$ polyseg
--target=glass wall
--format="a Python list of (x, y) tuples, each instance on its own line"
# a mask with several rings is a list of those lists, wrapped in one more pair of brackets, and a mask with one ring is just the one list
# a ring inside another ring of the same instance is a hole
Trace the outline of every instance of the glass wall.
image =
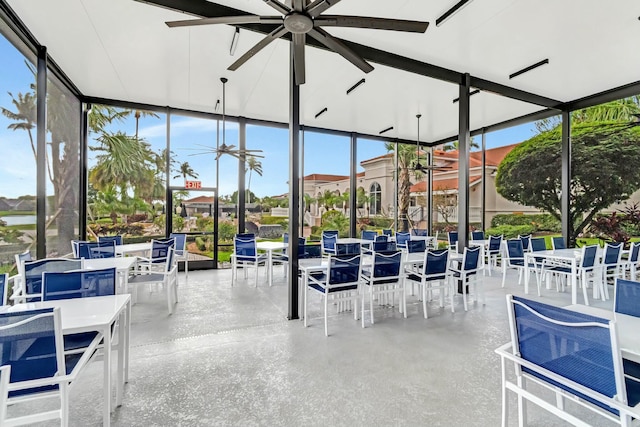
[(357, 162), (356, 217), (359, 230), (366, 229), (385, 229), (392, 228), (394, 219), (395, 205), (396, 183), (394, 173), (394, 156), (395, 144), (375, 140), (359, 139), (357, 147)]
[(3, 154), (3, 160), (0, 164), (0, 237), (0, 264), (3, 271), (7, 271), (12, 268), (15, 254), (29, 249), (35, 257), (36, 249), (36, 131), (35, 63), (36, 57), (10, 33), (4, 23), (0, 18), (0, 57), (3, 61), (0, 69), (0, 148)]

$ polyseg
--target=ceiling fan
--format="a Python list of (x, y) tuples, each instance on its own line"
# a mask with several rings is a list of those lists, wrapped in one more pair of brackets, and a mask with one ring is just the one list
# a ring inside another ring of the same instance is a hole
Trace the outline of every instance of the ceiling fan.
[(426, 173), (430, 171), (439, 170), (446, 170), (451, 168), (446, 166), (424, 165), (420, 164), (420, 155), (421, 151), (420, 142), (420, 122), (421, 114), (416, 114), (417, 122), (417, 158), (413, 165), (411, 169), (417, 172)]
[(216, 155), (215, 160), (218, 160), (222, 155), (227, 154), (241, 161), (246, 161), (248, 157), (264, 158), (264, 155), (258, 154), (263, 152), (263, 150), (255, 149), (239, 149), (233, 144), (227, 145), (225, 139), (226, 141), (226, 84), (229, 80), (223, 76), (220, 80), (223, 85), (222, 108), (222, 123), (223, 127), (222, 136), (222, 144), (214, 148), (202, 145), (194, 144), (204, 148), (204, 151), (194, 154), (203, 154), (212, 152)]
[(227, 68), (232, 71), (237, 69), (270, 43), (288, 33), (292, 34), (293, 50), (293, 60), (296, 84), (300, 85), (305, 83), (305, 50), (307, 34), (331, 50), (339, 54), (366, 73), (371, 72), (374, 68), (365, 60), (341, 41), (328, 33), (321, 27), (351, 27), (424, 33), (428, 26), (429, 22), (369, 17), (334, 15), (323, 15), (321, 14), (341, 0), (289, 0), (286, 4), (276, 0), (262, 0), (284, 16), (264, 16), (252, 15), (230, 16), (184, 20), (165, 22), (170, 27), (179, 27), (218, 24), (238, 25), (245, 24), (278, 24), (277, 28), (270, 33)]

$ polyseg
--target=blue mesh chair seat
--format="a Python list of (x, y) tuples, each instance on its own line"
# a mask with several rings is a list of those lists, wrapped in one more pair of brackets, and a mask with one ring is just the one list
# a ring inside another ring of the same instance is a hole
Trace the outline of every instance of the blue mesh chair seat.
[[(115, 295), (116, 287), (116, 268), (108, 268), (110, 269), (92, 270), (78, 270), (63, 272), (47, 272), (43, 273), (42, 290), (42, 301), (65, 299), (93, 297), (111, 295)], [(71, 351), (77, 351), (86, 348), (91, 344), (97, 335), (97, 332), (84, 332), (86, 333), (68, 334), (64, 336), (64, 349), (67, 354)]]
[(480, 231), (482, 230), (478, 231), (472, 231), (471, 234), (471, 239), (474, 240), (485, 240), (485, 235), (484, 231)]
[(370, 230), (363, 230), (361, 233), (361, 239), (375, 241), (378, 235), (376, 231)]
[(553, 250), (560, 249), (566, 249), (564, 238), (556, 236), (551, 238), (552, 244), (552, 248)]
[[(592, 414), (585, 418), (583, 412), (567, 411), (564, 400), (568, 398), (585, 408), (625, 426), (630, 426), (632, 410), (623, 413), (619, 410), (631, 409), (640, 402), (640, 380), (629, 376), (625, 377), (614, 323), (601, 318), (509, 295), (507, 299), (512, 339), (510, 343), (496, 350), (502, 359), (503, 409), (503, 426), (507, 418), (507, 389), (519, 394), (518, 405), (524, 405), (524, 399), (534, 401), (536, 405), (551, 412), (573, 425), (593, 425)], [(513, 371), (507, 374), (507, 360), (515, 364), (516, 381), (509, 379)], [(519, 408), (519, 425), (526, 425), (524, 408)], [(535, 380), (542, 388), (526, 387), (528, 380)]]
[(621, 266), (622, 268), (621, 277), (627, 277), (627, 270), (629, 273), (629, 279), (636, 281), (638, 263), (640, 263), (640, 242), (633, 242), (627, 257), (625, 258), (624, 253), (621, 262)]
[[(440, 307), (444, 307), (444, 296), (447, 289), (452, 290), (450, 281), (448, 268), (449, 264), (449, 249), (442, 250), (428, 250), (425, 254), (421, 269), (415, 270), (405, 265), (405, 280), (415, 283), (419, 283), (421, 290), (421, 294), (423, 306), (423, 312), (424, 318), (428, 318), (427, 302), (432, 300), (434, 289), (439, 291)], [(453, 312), (453, 292), (451, 292), (451, 303)]]
[[(449, 271), (451, 275), (451, 279), (456, 278), (461, 282), (461, 288), (464, 307), (465, 311), (468, 311), (467, 298), (467, 285), (472, 285), (473, 289), (474, 299), (477, 303), (478, 290), (478, 286), (482, 287), (482, 280), (478, 278), (478, 272), (480, 269), (481, 246), (477, 246), (473, 247), (464, 247), (463, 257), (458, 267), (450, 267)], [(454, 310), (453, 299), (453, 293), (452, 296), (452, 311)], [(484, 305), (484, 291), (483, 293), (483, 303)]]
[(25, 415), (17, 416), (4, 420), (7, 425), (21, 425), (58, 418), (63, 426), (68, 425), (69, 413), (68, 407), (69, 397), (69, 386), (94, 352), (102, 336), (98, 334), (85, 351), (65, 357), (63, 346), (60, 309), (45, 309), (0, 313), (0, 366), (11, 366), (8, 399), (8, 404), (18, 405), (23, 401), (45, 398), (50, 401), (52, 397), (59, 397), (60, 409), (51, 410), (51, 406), (45, 405), (41, 408), (35, 405), (30, 405)]
[(502, 247), (503, 235), (497, 236), (489, 236), (489, 240), (487, 249), (485, 252), (486, 263), (487, 267), (486, 269), (491, 277), (492, 273), (492, 269), (498, 267), (498, 259), (501, 255)]
[(411, 234), (414, 236), (428, 236), (428, 231), (427, 229), (413, 228), (411, 230)]
[(379, 301), (384, 301), (385, 297), (392, 297), (391, 305), (394, 305), (396, 293), (399, 297), (399, 308), (406, 319), (406, 307), (405, 291), (401, 275), (402, 251), (392, 251), (388, 252), (373, 252), (373, 263), (369, 266), (362, 268), (360, 276), (362, 287), (361, 295), (362, 321), (362, 327), (365, 327), (364, 315), (365, 299), (365, 295), (369, 293), (371, 320), (371, 324), (374, 324), (374, 318), (373, 301), (375, 296), (378, 296)]
[[(609, 299), (609, 295), (607, 283), (610, 277), (612, 280), (612, 284), (616, 277), (623, 277), (624, 264), (621, 260), (623, 242), (617, 243), (608, 243), (605, 245), (604, 252), (602, 259), (602, 270), (604, 295), (603, 299)], [(594, 298), (599, 297), (594, 287)]]
[(378, 240), (373, 243), (373, 251), (378, 252), (394, 251), (398, 248), (395, 242), (385, 241), (382, 240), (378, 241)]
[(349, 308), (353, 305), (354, 319), (357, 320), (358, 310), (358, 289), (360, 277), (361, 257), (358, 253), (358, 255), (340, 255), (330, 256), (328, 260), (328, 268), (326, 274), (311, 274), (308, 278), (308, 282), (304, 284), (304, 325), (307, 326), (308, 316), (307, 312), (309, 291), (321, 294), (323, 298), (324, 306), (324, 317), (325, 335), (328, 335), (328, 303), (330, 294), (333, 302), (337, 303), (339, 312)]
[(406, 248), (408, 253), (425, 252), (426, 250), (426, 241), (424, 240), (410, 240), (406, 242)]
[(337, 256), (338, 255), (360, 254), (361, 250), (361, 247), (360, 243), (336, 243), (335, 248)]
[(98, 238), (98, 242), (114, 242), (115, 245), (119, 246), (123, 244), (123, 239), (121, 235), (116, 235), (112, 236), (99, 236)]
[(386, 235), (386, 236), (390, 237), (394, 234), (393, 233), (391, 229), (383, 229), (382, 231), (382, 235)]
[(523, 239), (518, 238), (514, 239), (508, 239), (506, 242), (506, 251), (502, 260), (503, 277), (502, 282), (502, 287), (504, 287), (506, 282), (506, 274), (508, 269), (516, 269), (518, 272), (518, 284), (521, 284), (525, 273), (533, 271), (536, 276), (536, 282), (538, 294), (540, 296), (540, 285), (541, 277), (538, 269), (535, 263), (525, 266), (524, 251), (522, 240)]
[(60, 272), (81, 269), (83, 268), (83, 261), (79, 259), (52, 258), (26, 262), (24, 264), (24, 276), (22, 280), (24, 284), (23, 293), (18, 297), (16, 302), (29, 302), (40, 301), (42, 297), (42, 274), (45, 272)]
[(245, 279), (247, 276), (247, 268), (255, 268), (255, 285), (257, 288), (258, 282), (258, 266), (266, 264), (267, 258), (267, 254), (259, 254), (257, 250), (256, 237), (252, 234), (239, 234), (234, 237), (234, 252), (231, 256), (232, 264), (232, 287), (237, 277), (237, 268), (243, 268)]
[(640, 317), (640, 282), (617, 278), (616, 277), (614, 289), (614, 312), (636, 317)]
[(449, 249), (452, 250), (457, 251), (458, 245), (458, 232), (454, 231), (450, 231), (449, 233), (448, 231), (448, 239)]

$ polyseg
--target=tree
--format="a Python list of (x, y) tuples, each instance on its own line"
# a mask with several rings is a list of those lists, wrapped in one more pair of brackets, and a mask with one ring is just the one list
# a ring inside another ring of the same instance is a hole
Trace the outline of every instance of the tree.
[(317, 199), (318, 203), (325, 207), (325, 211), (333, 210), (335, 206), (341, 200), (339, 196), (335, 193), (329, 190), (325, 190)]
[[(571, 202), (569, 216), (571, 227), (569, 231), (571, 242), (589, 224), (596, 213), (614, 203), (625, 200), (634, 192), (640, 188), (640, 170), (637, 166), (640, 162), (640, 129), (635, 123), (621, 122), (578, 123), (572, 127), (572, 151)], [(499, 166), (496, 178), (497, 192), (509, 200), (544, 210), (561, 221), (561, 128), (557, 127), (553, 130), (544, 132), (518, 145), (507, 155)]]
[(416, 171), (412, 171), (411, 168), (417, 158), (418, 153), (415, 146), (408, 144), (402, 144), (386, 143), (385, 148), (389, 151), (395, 150), (397, 145), (398, 165), (398, 214), (400, 222), (398, 226), (399, 231), (409, 231), (408, 211), (410, 203), (411, 174), (417, 179), (423, 177), (421, 173)]
[(457, 196), (457, 192), (453, 192), (451, 188), (445, 187), (437, 187), (434, 192), (432, 198), (433, 209), (440, 215), (446, 224), (450, 224), (449, 219), (456, 212), (458, 205)]
[(305, 193), (304, 196), (304, 208), (306, 212), (310, 211), (310, 209), (311, 205), (317, 201), (316, 199), (309, 195), (310, 194)]
[[(458, 150), (459, 145), (459, 141), (454, 141), (454, 142), (446, 144), (441, 147), (442, 151), (453, 151)], [(470, 145), (469, 147), (471, 150), (476, 149), (480, 149), (481, 147), (475, 142), (473, 137), (471, 137), (470, 141)]]
[[(262, 164), (255, 156), (248, 156), (246, 160), (247, 169), (245, 171), (249, 171), (248, 188), (248, 194), (251, 194), (250, 190), (251, 182), (252, 172), (254, 172), (261, 176), (263, 175)], [(252, 202), (250, 198), (246, 201), (249, 203)]]
[(179, 178), (181, 175), (186, 182), (187, 177), (196, 178), (198, 178), (198, 173), (194, 171), (188, 162), (182, 162), (179, 167), (178, 170), (178, 174), (173, 177), (174, 179)]

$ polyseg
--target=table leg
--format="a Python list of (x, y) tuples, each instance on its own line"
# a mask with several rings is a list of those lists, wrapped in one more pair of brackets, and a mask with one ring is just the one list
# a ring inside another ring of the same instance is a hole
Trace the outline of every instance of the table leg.
[(524, 286), (525, 294), (528, 294), (529, 290), (530, 271), (528, 255), (526, 254), (525, 253), (524, 260), (524, 265), (525, 263), (524, 270), (525, 277), (524, 280)]
[(122, 329), (124, 332), (124, 341), (125, 339), (124, 348), (124, 383), (128, 383), (129, 373), (129, 367), (130, 345), (130, 334), (131, 312), (131, 301), (129, 301), (125, 310), (126, 315), (125, 318), (125, 324)]
[[(575, 259), (572, 259), (571, 264), (571, 280), (572, 292), (572, 304), (577, 304), (577, 268)], [(585, 286), (585, 284), (582, 285)]]
[(273, 265), (272, 255), (272, 251), (268, 249), (267, 254), (267, 262), (268, 266), (267, 268), (268, 282), (269, 286), (272, 286)]
[(125, 379), (124, 370), (125, 356), (126, 348), (125, 350), (126, 320), (126, 306), (125, 308), (118, 317), (119, 328), (118, 337), (118, 351), (117, 368), (116, 391), (115, 407), (118, 407), (122, 405), (122, 401), (124, 389), (124, 383)]
[(107, 325), (103, 331), (104, 351), (103, 359), (104, 380), (103, 391), (104, 395), (103, 410), (103, 426), (107, 427), (110, 426), (111, 398), (111, 329), (111, 325)]

